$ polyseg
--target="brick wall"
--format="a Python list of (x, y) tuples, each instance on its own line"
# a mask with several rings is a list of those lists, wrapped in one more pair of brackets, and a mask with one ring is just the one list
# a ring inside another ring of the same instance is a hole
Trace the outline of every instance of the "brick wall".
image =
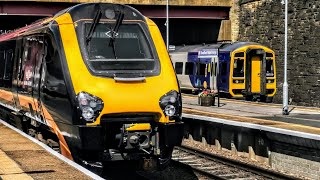
[[(295, 105), (317, 106), (320, 107), (320, 10), (320, 1), (316, 0), (290, 0), (289, 5), (288, 46), (288, 73), (289, 97)], [(239, 17), (239, 30), (238, 37), (234, 40), (245, 41), (252, 41), (261, 43), (275, 50), (277, 61), (277, 73), (278, 77), (277, 84), (277, 93), (274, 99), (277, 103), (282, 103), (282, 93), (284, 49), (284, 5), (281, 4), (281, 0), (239, 0), (235, 0), (235, 6), (239, 5), (239, 11), (236, 11)]]

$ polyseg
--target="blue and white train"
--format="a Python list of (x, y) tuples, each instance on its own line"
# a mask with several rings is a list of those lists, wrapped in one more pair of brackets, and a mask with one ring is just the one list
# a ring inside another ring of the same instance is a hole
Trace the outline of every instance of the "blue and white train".
[(197, 45), (178, 47), (173, 51), (170, 52), (171, 59), (175, 68), (176, 73), (182, 90), (191, 90), (195, 92), (204, 88), (213, 89), (217, 90), (231, 97), (240, 98), (244, 98), (248, 100), (257, 99), (264, 101), (271, 102), (276, 92), (276, 70), (275, 55), (274, 51), (260, 44), (251, 42), (235, 42), (237, 43), (223, 44)]

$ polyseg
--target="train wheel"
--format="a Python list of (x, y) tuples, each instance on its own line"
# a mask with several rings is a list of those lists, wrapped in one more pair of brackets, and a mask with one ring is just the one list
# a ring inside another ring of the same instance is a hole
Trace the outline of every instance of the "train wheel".
[(47, 139), (46, 142), (46, 144), (50, 147), (55, 151), (59, 153), (61, 153), (61, 151), (59, 143), (51, 139)]
[(168, 166), (170, 163), (172, 155), (173, 149), (173, 147), (169, 147), (167, 148), (162, 150), (162, 154), (160, 158), (158, 158), (157, 169), (161, 171), (165, 170)]
[(253, 96), (251, 95), (247, 95), (246, 97), (245, 95), (245, 100), (248, 101), (252, 101), (253, 100)]

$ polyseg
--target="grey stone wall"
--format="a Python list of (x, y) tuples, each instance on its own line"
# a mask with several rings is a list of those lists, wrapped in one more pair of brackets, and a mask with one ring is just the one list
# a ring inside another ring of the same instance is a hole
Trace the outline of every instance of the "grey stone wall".
[(298, 175), (312, 179), (320, 179), (320, 163), (318, 162), (313, 161), (293, 156), (278, 153), (274, 152), (271, 152), (270, 157), (270, 162), (273, 169), (293, 174)]
[[(289, 0), (289, 4), (288, 47), (288, 73), (289, 95), (289, 99), (291, 99), (293, 104), (299, 105), (320, 107), (320, 0)], [(284, 50), (284, 5), (281, 4), (281, 0), (240, 0), (239, 4), (240, 8), (239, 15), (239, 32), (238, 41), (252, 41), (261, 43), (275, 50), (277, 63), (277, 93), (274, 102), (278, 103), (282, 103), (282, 97)]]

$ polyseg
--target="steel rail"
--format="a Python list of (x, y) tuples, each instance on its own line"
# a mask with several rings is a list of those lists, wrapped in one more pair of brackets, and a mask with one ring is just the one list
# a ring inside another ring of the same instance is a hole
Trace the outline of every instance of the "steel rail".
[(224, 164), (228, 166), (232, 166), (232, 167), (246, 171), (262, 176), (272, 179), (285, 180), (299, 180), (299, 178), (292, 176), (280, 173), (276, 171), (274, 171), (267, 169), (254, 165), (246, 163), (243, 162), (238, 160), (227, 158), (223, 156), (206, 152), (198, 149), (182, 145), (178, 147), (175, 148), (177, 149), (204, 158)]

